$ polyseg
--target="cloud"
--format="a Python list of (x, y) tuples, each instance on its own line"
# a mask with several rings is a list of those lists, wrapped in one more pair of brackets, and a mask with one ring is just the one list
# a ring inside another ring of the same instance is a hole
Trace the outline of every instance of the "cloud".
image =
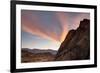
[(62, 32), (60, 38), (61, 43), (63, 41), (64, 41), (65, 38), (68, 32), (68, 27), (67, 18), (65, 14), (66, 13), (58, 12), (57, 11), (56, 15), (60, 23), (62, 28)]
[[(39, 18), (35, 15), (30, 15), (32, 14), (28, 15), (28, 13), (26, 14), (22, 14), (21, 22), (22, 26), (22, 30), (31, 34), (39, 36), (46, 39), (58, 42), (61, 42), (61, 38), (60, 37), (62, 36), (58, 36), (56, 30), (57, 29), (53, 29), (49, 30), (44, 26), (43, 26), (39, 20)], [(53, 30), (53, 32), (50, 31)], [(53, 27), (53, 26), (52, 25), (52, 27)], [(63, 28), (63, 27), (62, 26), (62, 28)]]

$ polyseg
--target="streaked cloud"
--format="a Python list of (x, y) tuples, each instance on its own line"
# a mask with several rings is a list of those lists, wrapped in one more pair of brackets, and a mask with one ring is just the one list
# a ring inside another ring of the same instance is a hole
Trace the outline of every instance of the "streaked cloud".
[(68, 28), (67, 17), (65, 14), (66, 13), (61, 12), (57, 12), (56, 15), (60, 23), (62, 28), (62, 32), (60, 38), (61, 43), (63, 41), (64, 41), (65, 38), (68, 32)]
[[(63, 36), (65, 34), (63, 33), (65, 29), (65, 27), (63, 25), (60, 25), (60, 26), (58, 25), (59, 27), (62, 27), (62, 29), (61, 30), (62, 32), (61, 33), (56, 31), (56, 29), (58, 29), (57, 26), (55, 26), (55, 23), (54, 26), (51, 27), (51, 30), (46, 29), (49, 27), (43, 26), (42, 23), (39, 21), (39, 18), (35, 15), (34, 14), (32, 15), (32, 14), (29, 14), (30, 12), (26, 14), (22, 15), (22, 23), (21, 24), (22, 24), (22, 29), (24, 31), (34, 35), (37, 35), (41, 37), (49, 40), (56, 41), (56, 42), (61, 42), (62, 37), (61, 36)], [(60, 33), (61, 35), (58, 35), (58, 33)], [(53, 29), (53, 27), (55, 26), (55, 28)], [(47, 25), (50, 26), (50, 25)], [(62, 18), (61, 18), (62, 19)], [(53, 23), (53, 22), (52, 22)], [(63, 24), (63, 23), (62, 23)], [(63, 29), (64, 29), (64, 30)], [(51, 31), (52, 30), (52, 31)]]

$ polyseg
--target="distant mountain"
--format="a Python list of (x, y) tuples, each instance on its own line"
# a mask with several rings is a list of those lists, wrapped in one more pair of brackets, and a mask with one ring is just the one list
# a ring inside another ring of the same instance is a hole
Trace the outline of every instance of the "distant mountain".
[(69, 60), (78, 60), (89, 59), (90, 57), (90, 20), (89, 19), (85, 19), (82, 21), (80, 21), (80, 23), (79, 27), (75, 30), (70, 30), (65, 39), (62, 43), (59, 49), (55, 58), (56, 61)]
[(54, 55), (58, 54), (57, 53), (57, 51), (55, 50), (47, 49), (47, 50), (35, 49), (22, 48), (22, 50), (25, 50), (29, 52), (34, 54), (41, 53), (50, 53)]
[(21, 60), (22, 64), (24, 62), (42, 62), (49, 61), (53, 61), (57, 52), (58, 51), (48, 49), (48, 50), (32, 49), (24, 48), (22, 48), (21, 51)]

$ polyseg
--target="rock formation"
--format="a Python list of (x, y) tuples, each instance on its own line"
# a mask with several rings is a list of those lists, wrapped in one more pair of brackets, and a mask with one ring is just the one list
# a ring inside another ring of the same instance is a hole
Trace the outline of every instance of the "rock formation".
[(71, 60), (80, 60), (89, 59), (90, 57), (90, 20), (89, 19), (85, 19), (82, 21), (80, 21), (79, 27), (75, 30), (70, 30), (67, 35), (65, 39), (62, 43), (59, 49), (55, 58), (56, 61)]

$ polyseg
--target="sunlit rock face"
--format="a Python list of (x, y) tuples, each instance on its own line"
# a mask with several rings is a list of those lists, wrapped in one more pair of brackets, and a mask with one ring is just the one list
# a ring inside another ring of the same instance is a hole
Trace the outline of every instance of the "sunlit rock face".
[(80, 60), (89, 59), (90, 57), (90, 20), (89, 19), (85, 19), (81, 21), (80, 20), (80, 24), (79, 27), (75, 30), (70, 30), (67, 35), (65, 39), (62, 43), (59, 49), (55, 58), (56, 61), (69, 60)]

